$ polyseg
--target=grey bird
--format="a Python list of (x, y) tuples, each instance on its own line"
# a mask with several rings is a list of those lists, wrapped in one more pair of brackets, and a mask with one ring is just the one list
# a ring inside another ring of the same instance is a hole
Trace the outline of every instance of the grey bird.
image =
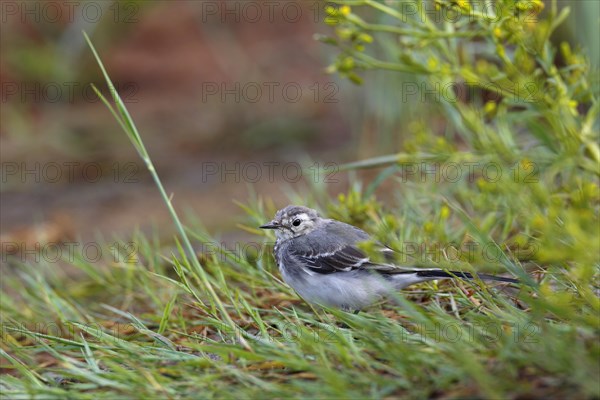
[[(302, 206), (290, 205), (278, 211), (274, 219), (259, 228), (275, 230), (276, 240), (274, 254), (279, 269), (285, 282), (290, 286), (307, 302), (352, 311), (360, 310), (398, 290), (414, 284), (431, 280), (452, 278), (475, 279), (470, 273), (437, 269), (408, 269), (389, 263), (374, 263), (357, 245), (361, 242), (373, 241), (370, 235), (357, 227), (336, 220), (322, 218), (315, 210)], [(478, 279), (491, 280), (509, 283), (519, 283), (519, 280), (482, 274), (478, 274)], [(381, 251), (392, 254), (393, 250), (383, 247)]]

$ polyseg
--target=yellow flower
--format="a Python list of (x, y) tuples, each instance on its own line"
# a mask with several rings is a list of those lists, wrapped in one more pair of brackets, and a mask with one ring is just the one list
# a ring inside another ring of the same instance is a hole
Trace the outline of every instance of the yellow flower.
[(476, 179), (476, 184), (480, 190), (485, 191), (489, 189), (489, 186), (486, 180), (481, 177), (480, 177)]
[(431, 222), (426, 222), (424, 225), (424, 230), (429, 233), (433, 232), (435, 225)]
[(440, 216), (442, 220), (444, 220), (448, 218), (450, 214), (450, 210), (448, 206), (444, 205), (441, 208), (440, 212)]
[(496, 109), (497, 106), (495, 102), (493, 101), (488, 101), (484, 106), (484, 112), (489, 115), (494, 113)]
[(542, 0), (531, 0), (531, 4), (535, 7), (535, 11), (538, 13), (542, 11), (545, 7), (545, 5)]
[(353, 31), (353, 30), (346, 28), (339, 28), (335, 30), (338, 37), (343, 40), (349, 40), (352, 36), (354, 32)]
[(450, 75), (452, 72), (452, 68), (450, 64), (446, 63), (443, 63), (440, 69), (440, 73), (443, 75)]
[(468, 11), (472, 8), (467, 0), (457, 0), (456, 3), (458, 7), (465, 11)]
[(542, 215), (538, 214), (533, 218), (532, 223), (533, 228), (540, 230), (542, 230), (546, 224), (546, 220), (545, 219)]
[(437, 59), (433, 57), (430, 57), (428, 60), (427, 64), (430, 70), (435, 70), (438, 68), (439, 64)]
[(568, 103), (569, 109), (572, 115), (577, 116), (578, 114), (577, 108), (578, 104), (578, 102), (574, 100), (570, 100)]
[(535, 168), (535, 166), (533, 162), (526, 158), (523, 158), (520, 162), (520, 168), (527, 171), (530, 169)]
[(345, 5), (340, 8), (340, 13), (345, 16), (349, 15), (351, 12), (351, 7), (346, 5)]
[(366, 43), (372, 43), (373, 41), (373, 37), (370, 35), (365, 33), (361, 33), (358, 37), (358, 40), (363, 42)]
[(493, 33), (495, 37), (499, 39), (502, 38), (503, 34), (503, 30), (498, 26), (494, 28)]

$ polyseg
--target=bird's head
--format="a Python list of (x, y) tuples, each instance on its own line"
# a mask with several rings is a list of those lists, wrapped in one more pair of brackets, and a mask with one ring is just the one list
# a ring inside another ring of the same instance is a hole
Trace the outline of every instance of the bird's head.
[(321, 219), (316, 210), (301, 206), (290, 205), (277, 212), (273, 220), (259, 227), (263, 229), (274, 229), (277, 239), (284, 240), (307, 234), (314, 230)]

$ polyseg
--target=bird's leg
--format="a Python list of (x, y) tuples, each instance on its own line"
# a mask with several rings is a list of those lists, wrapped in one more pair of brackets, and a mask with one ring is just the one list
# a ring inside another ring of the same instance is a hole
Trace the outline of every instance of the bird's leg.
[(356, 315), (362, 310), (358, 309), (354, 309), (346, 305), (342, 305), (340, 308), (342, 309), (340, 310), (347, 312), (352, 313), (355, 315)]

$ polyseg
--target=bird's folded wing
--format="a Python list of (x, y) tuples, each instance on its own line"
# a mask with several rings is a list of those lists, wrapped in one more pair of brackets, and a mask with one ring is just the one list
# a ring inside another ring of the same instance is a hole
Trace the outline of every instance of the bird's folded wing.
[(346, 271), (346, 272), (358, 269), (366, 269), (378, 271), (384, 273), (400, 272), (397, 266), (389, 264), (384, 264), (372, 263), (367, 255), (361, 250), (355, 246), (351, 245), (347, 245), (328, 252), (318, 253), (303, 253), (300, 251), (295, 251), (293, 255), (307, 268), (314, 272), (325, 274)]
[[(415, 274), (420, 277), (433, 279), (440, 278), (454, 278), (473, 279), (474, 277), (471, 273), (459, 271), (445, 271), (438, 268), (422, 268), (408, 267), (387, 263), (380, 263), (372, 262), (368, 256), (360, 249), (356, 246), (352, 245), (343, 245), (333, 248), (326, 252), (316, 252), (312, 251), (308, 252), (297, 249), (292, 252), (292, 256), (298, 260), (303, 266), (313, 272), (324, 274), (329, 274), (337, 272), (347, 272), (355, 270), (368, 270), (386, 275)], [(479, 279), (500, 281), (510, 283), (520, 283), (515, 279), (482, 274), (478, 274)], [(394, 251), (388, 248), (380, 248), (379, 250), (383, 255), (387, 260)]]

